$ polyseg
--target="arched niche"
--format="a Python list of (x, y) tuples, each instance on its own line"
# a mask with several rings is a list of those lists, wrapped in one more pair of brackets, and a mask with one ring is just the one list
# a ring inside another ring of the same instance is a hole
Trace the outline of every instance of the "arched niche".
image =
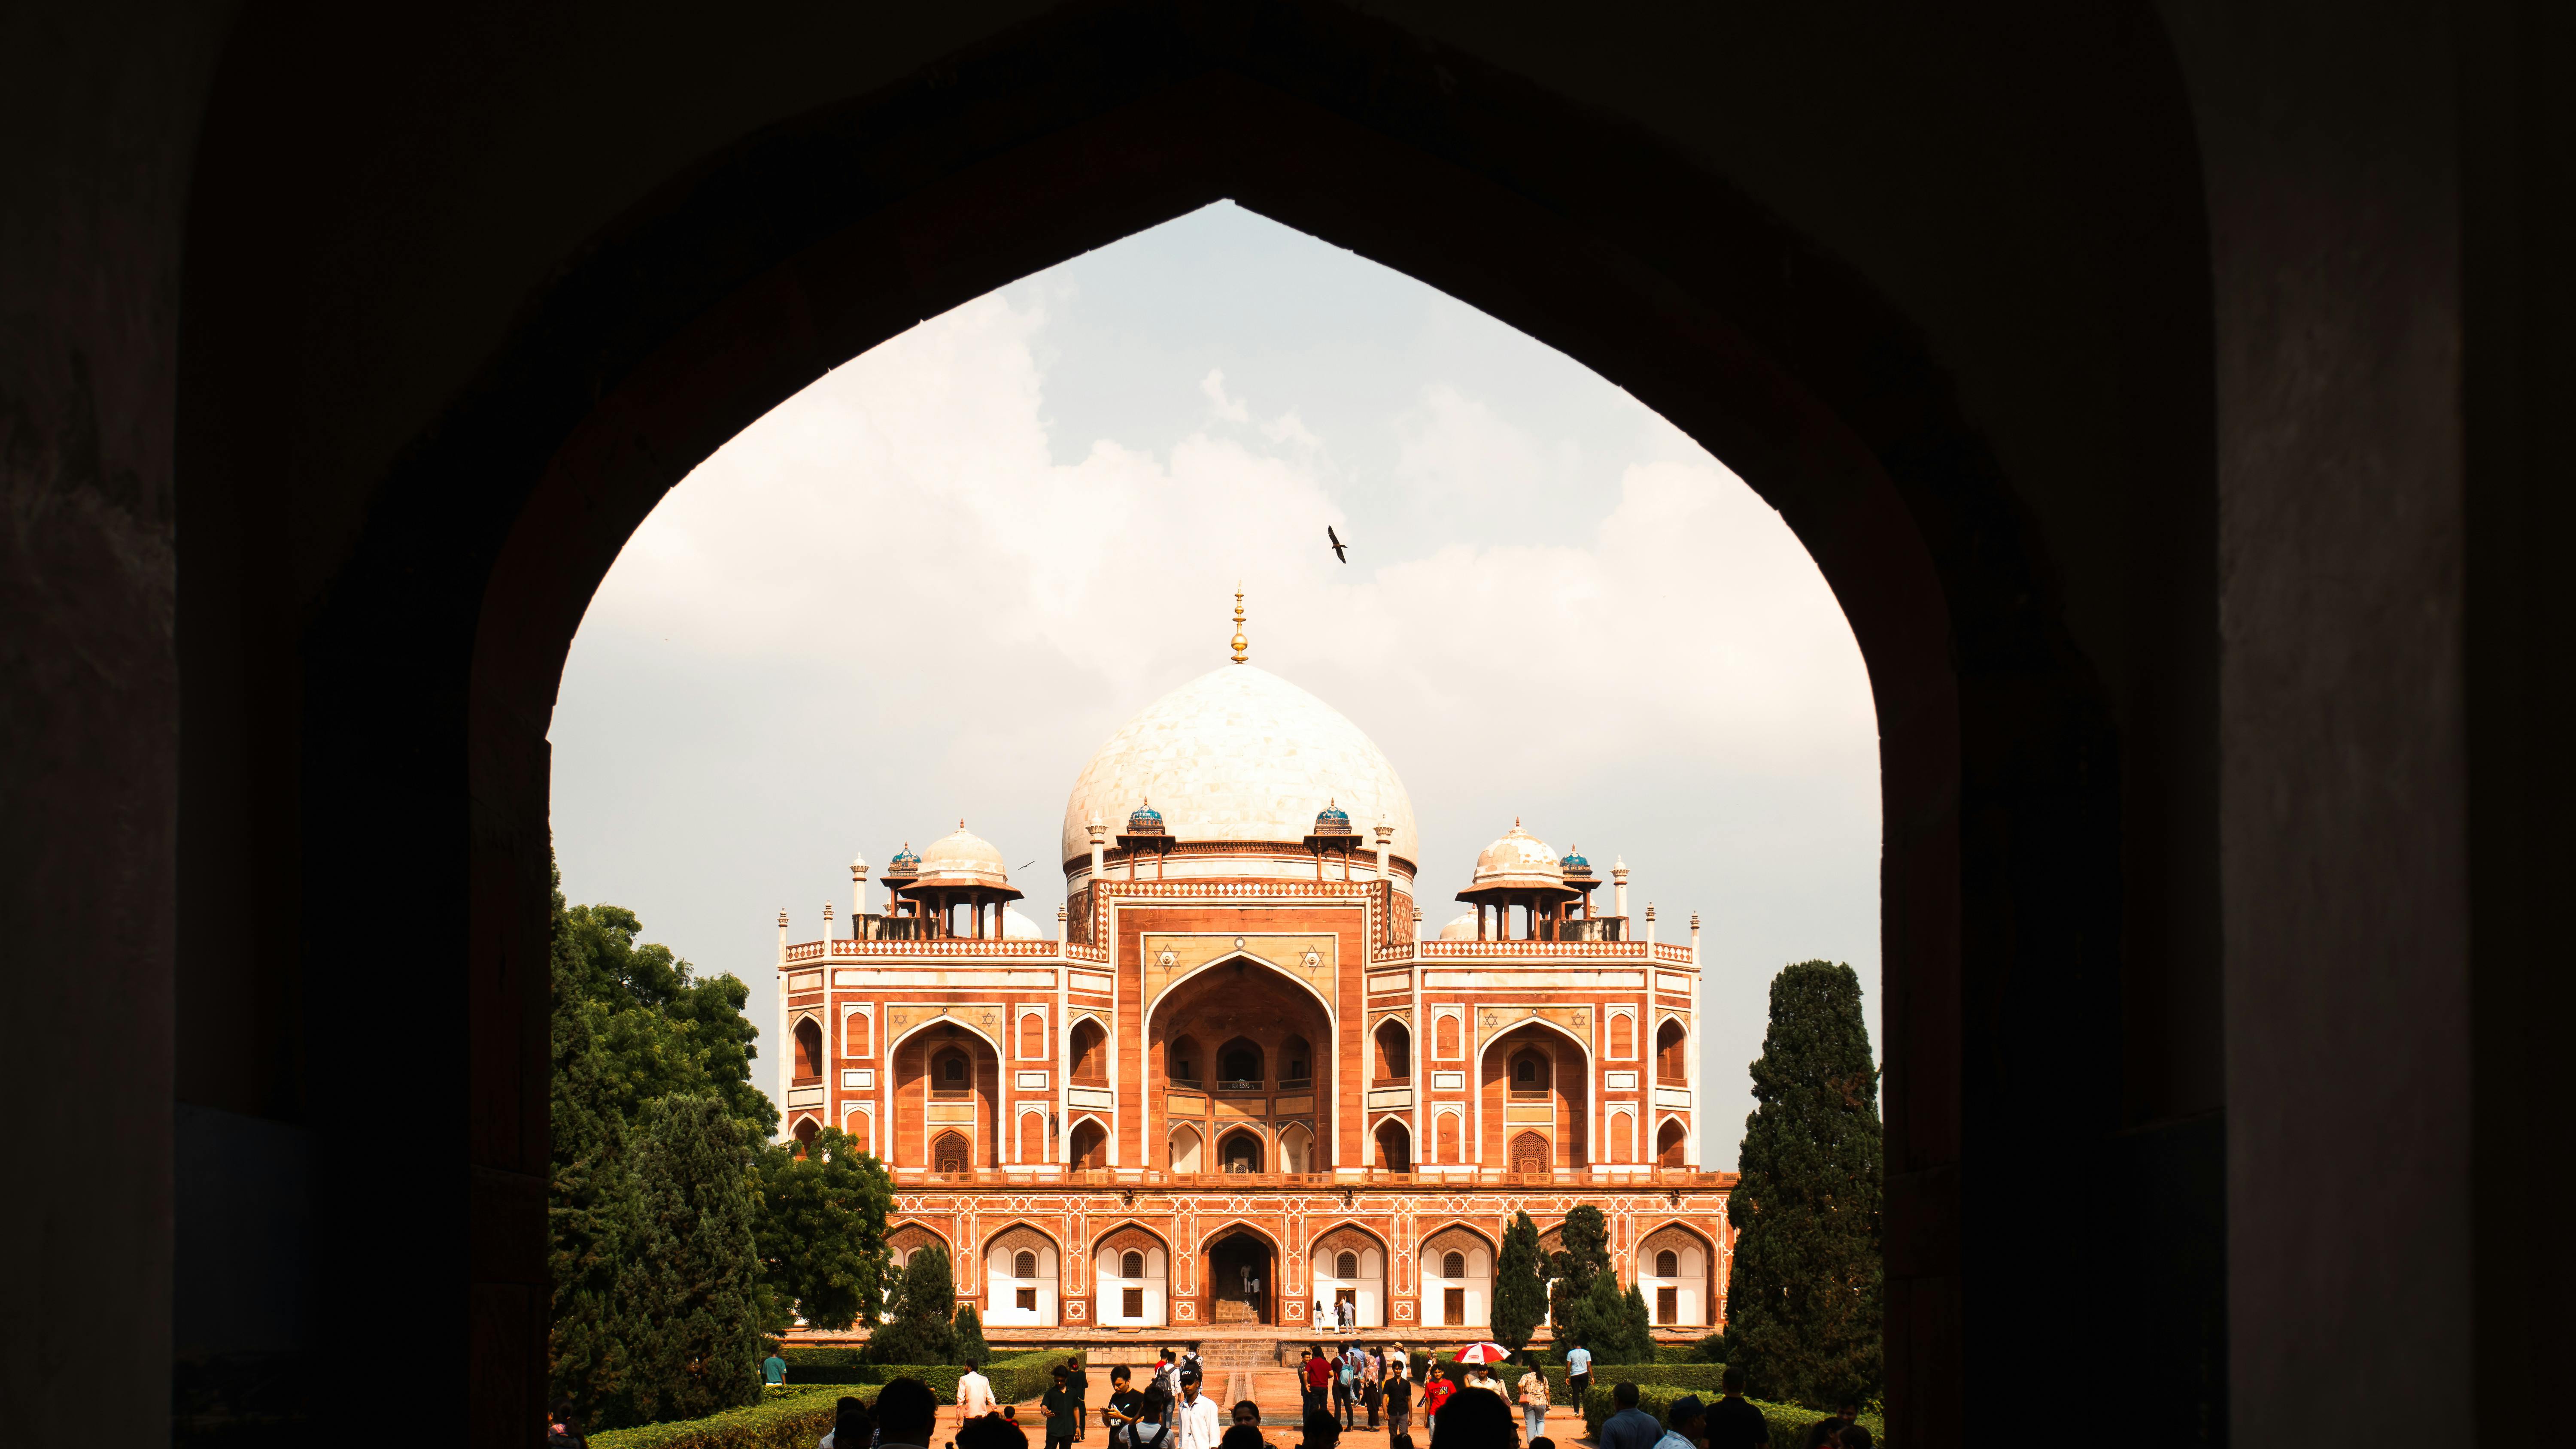
[(1417, 1255), (1417, 1270), (1421, 1283), (1419, 1319), (1426, 1328), (1481, 1328), (1489, 1324), (1495, 1251), (1492, 1242), (1470, 1229), (1452, 1226), (1426, 1236)]
[(1672, 1223), (1645, 1234), (1634, 1255), (1636, 1284), (1647, 1305), (1650, 1322), (1658, 1328), (1714, 1325), (1722, 1297), (1716, 1276), (1718, 1259), (1712, 1241), (1695, 1230)]
[(1309, 1254), (1309, 1276), (1314, 1323), (1319, 1327), (1336, 1325), (1335, 1305), (1347, 1303), (1352, 1307), (1355, 1328), (1374, 1329), (1387, 1326), (1385, 1274), (1388, 1256), (1384, 1242), (1363, 1228), (1346, 1225), (1325, 1232), (1313, 1240)]
[(1092, 1257), (1095, 1299), (1093, 1314), (1096, 1325), (1111, 1328), (1158, 1327), (1168, 1324), (1169, 1252), (1162, 1238), (1141, 1226), (1130, 1224), (1114, 1229), (1096, 1241)]
[(985, 1256), (983, 1320), (989, 1325), (1007, 1328), (1057, 1327), (1060, 1317), (1059, 1297), (1060, 1259), (1055, 1239), (1033, 1227), (1020, 1223), (998, 1232), (988, 1241)]

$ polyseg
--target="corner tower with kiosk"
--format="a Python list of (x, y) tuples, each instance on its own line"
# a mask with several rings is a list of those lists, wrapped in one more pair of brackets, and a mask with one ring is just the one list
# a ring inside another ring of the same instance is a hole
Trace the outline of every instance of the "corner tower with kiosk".
[(1249, 663), (1239, 596), (1232, 659), (1146, 707), (1099, 748), (1073, 784), (1059, 845), (1069, 900), (1050, 935), (1021, 915), (999, 850), (966, 829), (892, 857), (873, 905), (865, 860), (854, 863), (851, 917), (800, 944), (782, 913), (779, 959), (783, 1130), (804, 1141), (835, 1125), (888, 1163), (898, 1192), (891, 1243), (899, 1258), (938, 1241), (996, 1340), (1105, 1341), (1151, 1329), (1181, 1338), (1307, 1334), (1347, 1302), (1358, 1325), (1418, 1343), (1485, 1336), (1503, 1229), (1525, 1210), (1549, 1239), (1578, 1202), (1602, 1208), (1619, 1281), (1643, 1287), (1660, 1336), (1692, 1338), (1722, 1327), (1733, 1175), (1703, 1170), (1699, 920), (1684, 941), (1657, 941), (1654, 907), (1630, 917), (1628, 867), (1613, 864), (1606, 912), (1592, 904), (1602, 881), (1579, 850), (1561, 855), (1518, 822), (1482, 851), (1454, 899), (1469, 907), (1425, 939), (1414, 807), (1390, 763), (1355, 724), (1311, 694)]

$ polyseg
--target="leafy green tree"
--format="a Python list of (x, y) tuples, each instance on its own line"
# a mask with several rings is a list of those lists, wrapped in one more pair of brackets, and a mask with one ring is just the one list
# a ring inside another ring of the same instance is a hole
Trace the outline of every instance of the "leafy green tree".
[(979, 1313), (972, 1302), (959, 1306), (954, 1320), (955, 1360), (961, 1363), (970, 1362), (980, 1365), (990, 1365), (992, 1352), (982, 1333)]
[(772, 1305), (764, 1325), (775, 1336), (799, 1314), (812, 1326), (838, 1331), (877, 1319), (884, 1273), (886, 1221), (892, 1207), (892, 1182), (883, 1165), (838, 1130), (826, 1128), (801, 1156), (788, 1144), (765, 1144), (758, 1151), (759, 1207), (753, 1228)]
[(628, 1343), (635, 1330), (623, 1315), (626, 1304), (618, 1292), (619, 1266), (631, 1253), (637, 1230), (635, 1187), (629, 1157), (629, 1137), (606, 1080), (605, 1066), (582, 1002), (557, 979), (554, 992), (550, 1118), (549, 1271), (551, 1285), (548, 1366), (553, 1393), (570, 1397), (581, 1420), (595, 1423), (602, 1406), (620, 1394), (630, 1369)]
[(907, 1364), (941, 1364), (955, 1362), (955, 1333), (952, 1323), (955, 1302), (953, 1274), (945, 1247), (934, 1243), (918, 1249), (905, 1266), (889, 1320), (871, 1336), (868, 1355), (878, 1363)]
[(1561, 1248), (1548, 1256), (1547, 1276), (1555, 1280), (1548, 1295), (1551, 1321), (1560, 1328), (1556, 1338), (1559, 1353), (1574, 1341), (1591, 1342), (1577, 1331), (1575, 1306), (1585, 1298), (1595, 1277), (1610, 1271), (1606, 1219), (1598, 1207), (1587, 1203), (1572, 1207), (1560, 1229)]
[(1548, 1308), (1548, 1287), (1542, 1275), (1544, 1264), (1538, 1230), (1526, 1211), (1517, 1213), (1506, 1231), (1497, 1262), (1490, 1319), (1494, 1340), (1517, 1353), (1523, 1350)]
[(1751, 1065), (1756, 1108), (1748, 1119), (1730, 1211), (1738, 1230), (1727, 1300), (1729, 1366), (1744, 1368), (1753, 1393), (1822, 1407), (1876, 1396), (1882, 1384), (1882, 1129), (1877, 1107), (1877, 1070), (1868, 1039), (1857, 976), (1845, 965), (1812, 960), (1785, 968), (1773, 981), (1763, 1055)]
[(617, 1402), (623, 1423), (700, 1417), (753, 1401), (759, 1394), (761, 1274), (752, 1231), (754, 1200), (749, 1145), (725, 1104), (710, 1096), (674, 1095), (653, 1100), (642, 1112), (635, 1160), (640, 1226), (636, 1249), (624, 1266), (620, 1290), (632, 1308), (634, 1370)]
[(758, 1030), (743, 1014), (749, 988), (730, 974), (703, 978), (663, 945), (636, 942), (642, 926), (635, 912), (613, 905), (565, 905), (559, 887), (555, 894), (554, 972), (566, 992), (586, 1004), (621, 1119), (635, 1123), (644, 1104), (678, 1092), (714, 1096), (756, 1141), (776, 1131), (778, 1110), (749, 1079)]

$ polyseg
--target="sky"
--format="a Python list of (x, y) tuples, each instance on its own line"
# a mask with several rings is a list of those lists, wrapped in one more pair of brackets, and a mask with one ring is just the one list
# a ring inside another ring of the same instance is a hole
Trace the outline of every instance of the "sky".
[(1557, 848), (1632, 867), (1632, 913), (1655, 903), (1666, 942), (1703, 917), (1707, 1165), (1732, 1169), (1775, 971), (1794, 960), (1844, 961), (1860, 973), (1877, 1042), (1879, 789), (1872, 703), (1857, 644), (1821, 574), (1776, 513), (1697, 443), (1581, 364), (1418, 281), (1222, 202), (1056, 266), (920, 324), (823, 376), (729, 441), (664, 498), (603, 580), (570, 653), (552, 724), (554, 837), (568, 899), (624, 905), (700, 972), (741, 975), (755, 1024), (773, 1023), (777, 912), (799, 941), (819, 938), (824, 901), (846, 918), (854, 854), (875, 865), (965, 824), (1003, 850), (1026, 914), (1050, 932), (1064, 893), (1056, 838), (1073, 779), (1117, 726), (1169, 690), (1226, 661), (1239, 583), (1254, 662), (1324, 698), (1376, 740), (1406, 784), (1423, 834), (1419, 890), (1429, 932), (1454, 915), (1476, 852), (1518, 820)]

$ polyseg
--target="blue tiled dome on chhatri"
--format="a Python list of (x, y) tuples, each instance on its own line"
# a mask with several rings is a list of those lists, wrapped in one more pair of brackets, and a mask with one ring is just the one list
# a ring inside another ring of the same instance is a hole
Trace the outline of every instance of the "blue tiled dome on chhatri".
[(1128, 833), (1133, 834), (1162, 833), (1165, 829), (1164, 818), (1160, 812), (1152, 808), (1149, 800), (1140, 802), (1139, 807), (1128, 817)]
[(1328, 805), (1315, 817), (1315, 833), (1321, 835), (1351, 833), (1349, 814), (1339, 808), (1336, 801), (1328, 801)]
[(920, 857), (911, 851), (907, 841), (904, 846), (890, 859), (886, 870), (889, 875), (905, 876), (917, 874), (919, 869)]
[(1560, 862), (1560, 869), (1567, 876), (1589, 876), (1593, 873), (1588, 859), (1579, 853), (1579, 847), (1575, 847)]

